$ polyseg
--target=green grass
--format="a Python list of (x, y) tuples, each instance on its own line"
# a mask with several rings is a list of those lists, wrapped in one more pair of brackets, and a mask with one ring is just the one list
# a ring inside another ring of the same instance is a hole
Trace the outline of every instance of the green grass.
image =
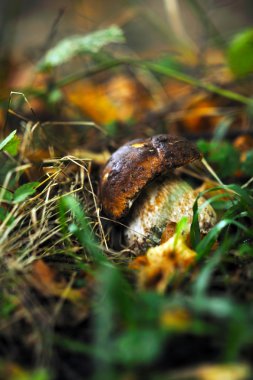
[[(52, 194), (53, 206), (51, 212), (58, 228), (56, 234), (51, 236), (44, 246), (47, 251), (49, 241), (52, 248), (45, 254), (39, 255), (39, 246), (29, 248), (29, 210), (37, 205), (37, 214), (43, 213), (43, 197), (49, 184), (36, 195), (42, 204), (33, 199), (34, 192), (27, 193), (28, 183), (24, 189), (26, 193), (18, 205), (14, 199), (7, 202), (13, 221), (2, 226), (2, 248), (1, 260), (6, 270), (1, 275), (1, 280), (4, 285), (1, 289), (1, 321), (3, 325), (7, 318), (14, 324), (20, 309), (32, 312), (34, 305), (26, 305), (17, 301), (23, 286), (28, 291), (30, 285), (15, 280), (15, 274), (25, 279), (29, 264), (44, 256), (49, 263), (56, 257), (64, 264), (65, 277), (74, 272), (78, 279), (71, 286), (89, 288), (89, 294), (83, 301), (89, 306), (89, 315), (85, 323), (79, 326), (65, 329), (58, 327), (56, 332), (48, 330), (53, 352), (62, 357), (80, 357), (82, 371), (89, 369), (95, 379), (118, 379), (122, 374), (143, 372), (150, 380), (159, 375), (159, 363), (168, 368), (173, 367), (174, 355), (169, 355), (175, 345), (183, 345), (181, 349), (185, 352), (185, 365), (210, 360), (198, 348), (198, 344), (210, 346), (211, 363), (239, 363), (246, 360), (252, 348), (253, 328), (253, 312), (250, 300), (252, 274), (247, 272), (247, 263), (251, 263), (253, 251), (250, 244), (253, 236), (251, 223), (253, 206), (252, 191), (249, 187), (242, 188), (239, 184), (217, 186), (207, 192), (222, 190), (223, 194), (209, 198), (209, 202), (215, 204), (219, 199), (220, 220), (205, 237), (200, 237), (197, 216), (199, 211), (195, 202), (193, 223), (191, 229), (193, 246), (198, 254), (199, 263), (181, 279), (181, 284), (176, 286), (177, 279), (172, 280), (166, 293), (161, 295), (152, 291), (136, 291), (133, 273), (126, 267), (117, 264), (111, 255), (107, 253), (99, 235), (98, 229), (92, 221), (95, 214), (94, 204), (90, 211), (84, 211), (82, 190), (73, 194), (57, 196), (67, 191), (66, 184), (62, 185), (58, 182), (58, 193)], [(189, 316), (189, 323), (184, 324), (182, 329), (173, 324), (165, 326), (161, 321), (164, 312), (172, 312), (179, 309), (184, 310)], [(17, 250), (12, 237), (14, 233), (23, 242)], [(73, 312), (78, 312), (78, 305), (67, 303), (67, 307)], [(39, 294), (37, 301), (42, 309), (48, 308)], [(92, 290), (88, 280), (83, 282), (84, 276), (92, 276)], [(28, 328), (36, 334), (37, 327), (32, 323)], [(221, 207), (223, 202), (230, 202), (231, 207)], [(49, 218), (47, 233), (49, 235), (51, 222)], [(184, 227), (184, 220), (178, 227), (178, 231)], [(15, 256), (15, 260), (8, 258), (7, 253)], [(246, 242), (249, 251), (243, 252)], [(235, 275), (234, 271), (241, 270), (241, 274)], [(218, 241), (218, 247), (214, 249), (213, 244)], [(32, 375), (31, 379), (37, 379), (39, 375)], [(57, 261), (53, 268), (58, 272)], [(230, 268), (232, 262), (235, 269)], [(192, 359), (192, 349), (195, 355)]]
[[(53, 175), (40, 174), (36, 181), (29, 180), (30, 162), (23, 153), (29, 151), (33, 135), (31, 128), (24, 128), (24, 133), (12, 131), (0, 144), (1, 182), (0, 241), (0, 352), (4, 358), (0, 368), (0, 376), (13, 380), (92, 379), (154, 379), (184, 378), (179, 369), (197, 368), (204, 363), (246, 365), (247, 372), (253, 346), (253, 310), (252, 306), (253, 244), (252, 150), (248, 151), (243, 162), (239, 151), (225, 137), (230, 125), (229, 119), (212, 140), (198, 140), (197, 145), (224, 184), (214, 183), (214, 187), (199, 194), (206, 196), (218, 213), (218, 222), (206, 236), (201, 236), (198, 220), (199, 211), (196, 199), (193, 209), (194, 214), (191, 226), (191, 245), (197, 254), (197, 261), (186, 273), (173, 275), (165, 292), (160, 294), (153, 289), (139, 289), (137, 275), (128, 265), (134, 257), (127, 249), (115, 249), (110, 245), (111, 231), (116, 224), (100, 217), (99, 200), (97, 196), (98, 169), (91, 167), (89, 160), (79, 160), (71, 156), (40, 162), (43, 168), (51, 167)], [(87, 71), (60, 78), (52, 87), (57, 90), (84, 77), (127, 64), (156, 76), (156, 80), (168, 77), (251, 107), (251, 98), (206, 82), (184, 73), (183, 68), (147, 61), (126, 58), (118, 59), (96, 51), (92, 56), (94, 60)], [(44, 97), (46, 105), (51, 95), (32, 88), (27, 93)], [(106, 143), (113, 146), (117, 128), (115, 124)], [(183, 218), (177, 226), (176, 234), (180, 235), (186, 224)], [(63, 59), (70, 60), (77, 54), (75, 49)], [(116, 42), (124, 36), (116, 28)], [(210, 178), (205, 170), (200, 179)], [(179, 319), (178, 311), (182, 311), (186, 318)], [(104, 45), (112, 39), (105, 36)], [(64, 63), (57, 56), (57, 65)], [(35, 267), (43, 260), (45, 266)], [(60, 54), (56, 47), (52, 54)], [(244, 380), (251, 377), (245, 372)], [(92, 40), (91, 48), (96, 41)]]

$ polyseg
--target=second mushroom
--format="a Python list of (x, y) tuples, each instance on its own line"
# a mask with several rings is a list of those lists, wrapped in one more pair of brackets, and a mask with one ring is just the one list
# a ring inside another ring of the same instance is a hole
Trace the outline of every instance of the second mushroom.
[[(178, 223), (183, 216), (187, 217), (190, 225), (193, 215), (192, 209), (197, 195), (196, 191), (185, 181), (175, 174), (176, 168), (201, 159), (201, 155), (195, 145), (183, 138), (167, 135), (158, 135), (150, 138), (133, 140), (120, 147), (111, 157), (102, 171), (100, 183), (100, 194), (103, 211), (106, 215), (114, 220), (123, 219), (127, 227), (124, 232), (125, 244), (137, 253), (142, 253), (150, 246), (160, 244), (167, 234), (173, 233), (174, 226)], [(199, 215), (199, 224), (201, 233), (207, 233), (216, 221), (216, 215), (212, 207), (208, 204), (201, 208)], [(202, 206), (205, 200), (202, 196), (197, 203)]]

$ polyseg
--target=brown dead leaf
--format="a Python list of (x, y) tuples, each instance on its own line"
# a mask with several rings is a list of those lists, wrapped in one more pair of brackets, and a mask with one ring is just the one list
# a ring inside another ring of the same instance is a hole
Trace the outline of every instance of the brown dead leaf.
[(226, 85), (232, 82), (233, 81), (233, 77), (231, 71), (227, 65), (227, 60), (222, 50), (212, 49), (208, 49), (203, 57), (203, 61), (206, 67), (207, 76), (205, 79), (212, 83), (216, 83), (220, 85)]
[(250, 135), (243, 135), (236, 138), (233, 143), (234, 147), (240, 151), (242, 153), (244, 153), (248, 151), (249, 150), (253, 149), (253, 137)]
[(138, 119), (154, 107), (154, 102), (147, 90), (144, 87), (136, 78), (132, 77), (123, 74), (119, 74), (112, 77), (105, 85), (105, 92), (109, 98), (117, 108), (118, 112), (118, 121), (126, 121), (131, 118)]
[(37, 148), (37, 149), (26, 151), (25, 154), (26, 158), (33, 163), (39, 163), (46, 159), (51, 158), (50, 153), (49, 151), (45, 149)]
[(179, 102), (180, 98), (182, 99), (187, 96), (191, 95), (192, 91), (192, 87), (190, 85), (171, 79), (163, 83), (164, 89), (170, 99), (173, 94), (173, 98), (176, 98)]
[(105, 164), (109, 159), (111, 155), (107, 150), (105, 150), (99, 153), (93, 152), (89, 150), (83, 149), (79, 148), (81, 149), (75, 149), (71, 150), (69, 154), (75, 157), (80, 158), (86, 160), (90, 160), (96, 164), (99, 165), (105, 165)]
[(221, 115), (219, 115), (219, 111), (216, 103), (212, 100), (200, 94), (196, 95), (198, 96), (191, 97), (187, 104), (185, 104), (185, 109), (184, 114), (182, 118), (183, 127), (189, 132), (197, 133), (202, 131), (205, 132), (209, 130), (213, 130), (213, 129), (221, 119)]
[(166, 242), (170, 238), (174, 235), (176, 228), (176, 223), (174, 222), (168, 222), (162, 234), (160, 244), (162, 244)]
[(33, 286), (43, 294), (46, 296), (53, 296), (63, 298), (72, 302), (75, 302), (79, 300), (84, 296), (83, 289), (74, 289), (68, 286), (68, 283), (63, 279), (57, 279), (56, 273), (44, 260), (38, 260), (33, 263), (32, 269), (32, 273), (29, 279)]
[(210, 48), (208, 48), (205, 52), (203, 59), (205, 64), (209, 66), (225, 65), (226, 63), (226, 58), (223, 51), (218, 49)]
[[(218, 195), (223, 196), (221, 195), (225, 195), (219, 199), (225, 201), (232, 199), (228, 196), (228, 192), (224, 189), (220, 188), (222, 189), (218, 189), (206, 192), (205, 194), (205, 198), (208, 199)], [(194, 192), (196, 194), (196, 198), (197, 197), (199, 193), (204, 192), (208, 190), (210, 190), (216, 186), (217, 184), (211, 181), (207, 180), (205, 180), (202, 185), (195, 189)]]
[(12, 362), (2, 362), (0, 368), (0, 377), (1, 379), (10, 380), (20, 380), (24, 379), (25, 380), (30, 378), (31, 373), (29, 373), (23, 368), (16, 363)]

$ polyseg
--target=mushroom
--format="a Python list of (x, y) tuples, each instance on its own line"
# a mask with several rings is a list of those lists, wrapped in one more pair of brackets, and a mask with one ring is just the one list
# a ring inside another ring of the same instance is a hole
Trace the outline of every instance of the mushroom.
[[(184, 216), (188, 217), (190, 226), (193, 214), (192, 210), (197, 194), (195, 190), (185, 181), (175, 174), (174, 169), (180, 167), (196, 160), (201, 160), (201, 155), (195, 145), (183, 138), (164, 134), (145, 139), (137, 139), (127, 143), (114, 152), (102, 171), (100, 182), (100, 195), (103, 211), (107, 216), (114, 220), (123, 219), (128, 228), (125, 229), (124, 234), (126, 245), (135, 251), (140, 253), (144, 251), (150, 246), (159, 244), (166, 234)], [(216, 222), (216, 215), (211, 205), (205, 205), (201, 210), (199, 217), (200, 231), (206, 234)], [(201, 197), (197, 205), (202, 205), (206, 200)]]

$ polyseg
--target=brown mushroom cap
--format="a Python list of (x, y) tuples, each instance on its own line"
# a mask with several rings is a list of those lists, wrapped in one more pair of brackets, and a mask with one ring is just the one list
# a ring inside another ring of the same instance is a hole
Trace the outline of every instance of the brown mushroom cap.
[(180, 137), (163, 134), (144, 139), (137, 139), (127, 143), (114, 152), (104, 168), (102, 172), (100, 183), (100, 195), (104, 213), (109, 217), (115, 219), (119, 219), (126, 216), (132, 204), (139, 194), (143, 187), (157, 176), (164, 174), (171, 169), (179, 167), (196, 160), (200, 159), (201, 155), (194, 144)]

